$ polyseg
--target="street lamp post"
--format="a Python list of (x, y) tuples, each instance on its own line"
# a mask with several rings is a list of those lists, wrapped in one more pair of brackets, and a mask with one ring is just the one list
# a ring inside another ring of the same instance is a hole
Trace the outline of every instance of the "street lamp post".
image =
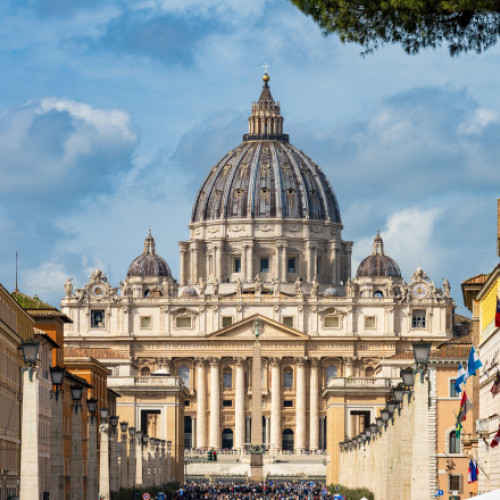
[(73, 403), (73, 410), (71, 427), (72, 431), (72, 436), (70, 469), (71, 473), (70, 482), (70, 500), (83, 500), (83, 464), (82, 441), (82, 434), (81, 401), (83, 393), (83, 385), (75, 384), (70, 386)]
[(136, 464), (136, 448), (135, 439), (136, 431), (135, 427), (129, 427), (130, 444), (129, 445), (129, 457), (128, 480), (127, 484), (129, 488), (133, 488), (135, 484)]
[(121, 422), (120, 425), (121, 434), (120, 449), (120, 454), (121, 458), (119, 475), (120, 479), (119, 482), (118, 489), (123, 488), (127, 488), (128, 459), (128, 452), (127, 447), (128, 441), (127, 436), (128, 422)]
[(172, 453), (172, 441), (167, 441), (167, 482), (171, 482), (173, 480), (172, 475), (173, 475), (172, 460), (173, 460)]
[(160, 470), (161, 477), (160, 481), (160, 484), (166, 484), (167, 482), (167, 474), (166, 453), (166, 440), (161, 440), (161, 449)]
[(117, 451), (117, 442), (118, 434), (117, 429), (119, 417), (115, 415), (109, 417), (110, 426), (109, 429), (109, 442), (110, 464), (110, 491), (118, 491), (118, 474)]
[(101, 419), (100, 428), (100, 444), (99, 493), (100, 497), (104, 500), (110, 500), (109, 468), (109, 440), (108, 438), (109, 426), (107, 422), (109, 415), (109, 409), (106, 407), (100, 407), (100, 421)]
[(89, 438), (87, 450), (87, 481), (86, 500), (93, 500), (97, 499), (99, 490), (98, 486), (97, 453), (97, 427), (96, 416), (98, 401), (96, 398), (89, 398), (87, 401), (87, 408), (89, 415)]
[(22, 437), (21, 442), (20, 490), (19, 500), (29, 500), (33, 498), (39, 498), (40, 493), (39, 476), (39, 429), (38, 425), (39, 413), (39, 388), (38, 371), (36, 365), (40, 343), (34, 340), (26, 341), (21, 344), (25, 365), (23, 372), (23, 404), (21, 433)]
[(66, 369), (63, 367), (56, 366), (50, 368), (50, 375), (53, 386), (55, 386), (55, 391), (51, 391), (51, 428), (50, 451), (50, 494), (51, 500), (64, 500), (64, 488), (65, 484), (64, 463), (63, 436), (63, 398), (59, 399), (60, 388), (63, 383)]
[(142, 435), (143, 437), (142, 431), (136, 430), (135, 435), (135, 461), (136, 465), (135, 474), (135, 486), (142, 486), (143, 482), (143, 470), (142, 447)]
[(427, 368), (431, 347), (431, 342), (419, 341), (418, 342), (414, 342), (412, 346), (416, 365), (417, 365), (417, 370), (420, 370), (421, 383), (424, 379), (424, 374)]
[(142, 463), (143, 461), (142, 470), (142, 477), (143, 475), (142, 483), (146, 486), (150, 486), (149, 479), (150, 481), (149, 466), (149, 453), (148, 449), (149, 441), (149, 435), (143, 433), (142, 438)]

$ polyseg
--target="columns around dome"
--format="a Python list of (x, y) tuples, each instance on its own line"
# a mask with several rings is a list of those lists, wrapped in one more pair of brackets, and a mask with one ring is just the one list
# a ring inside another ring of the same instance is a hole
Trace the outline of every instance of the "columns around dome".
[[(222, 221), (218, 226), (206, 226), (201, 230), (200, 226), (191, 229), (193, 237), (197, 232), (205, 233), (205, 239), (193, 239), (179, 243), (180, 249), (180, 285), (202, 283), (250, 283), (255, 282), (257, 274), (262, 282), (270, 284), (276, 281), (282, 284), (300, 281), (306, 287), (315, 280), (321, 285), (327, 285), (345, 283), (350, 276), (352, 243), (337, 239), (329, 239), (332, 228), (324, 224), (316, 224), (306, 221), (231, 221)], [(208, 235), (211, 228), (218, 235), (212, 239)], [(304, 233), (309, 233), (309, 239), (303, 239)], [(221, 233), (226, 234), (225, 238), (219, 237)]]

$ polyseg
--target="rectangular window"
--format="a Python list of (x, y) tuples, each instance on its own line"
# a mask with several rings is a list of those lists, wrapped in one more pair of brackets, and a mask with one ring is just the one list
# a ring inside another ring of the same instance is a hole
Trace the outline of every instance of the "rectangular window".
[(140, 319), (140, 325), (141, 329), (147, 329), (151, 328), (151, 316), (142, 316)]
[(269, 272), (269, 258), (265, 257), (267, 258), (261, 258), (260, 261), (260, 271), (261, 273), (265, 273)]
[(376, 327), (376, 317), (374, 316), (367, 316), (365, 317), (365, 321), (364, 323), (365, 329), (375, 329)]
[(232, 387), (232, 372), (229, 368), (229, 370), (225, 370), (223, 374), (223, 388), (226, 389), (231, 389)]
[(325, 316), (324, 324), (325, 328), (339, 328), (340, 326), (340, 318), (337, 316)]
[(319, 275), (321, 271), (321, 257), (319, 256), (317, 256), (316, 263), (316, 273)]
[(189, 400), (185, 400), (184, 402), (184, 406), (187, 407), (191, 406), (190, 405), (190, 401)]
[(176, 327), (179, 328), (192, 328), (192, 317), (180, 316), (176, 318)]
[(291, 400), (284, 400), (283, 403), (283, 407), (286, 408), (293, 408), (293, 401)]
[(412, 328), (425, 328), (426, 326), (426, 311), (424, 310), (413, 310), (412, 313)]
[(102, 309), (93, 309), (95, 310), (91, 310), (91, 328), (101, 328), (105, 327), (105, 311)]
[(454, 474), (450, 474), (449, 477), (449, 492), (455, 491), (457, 492), (461, 492), (461, 475)]
[(236, 273), (241, 273), (241, 258), (239, 257), (233, 259), (233, 272)]
[(222, 319), (222, 328), (225, 328), (233, 324), (233, 320), (232, 316), (223, 316)]
[(296, 265), (296, 259), (294, 258), (288, 258), (288, 273), (295, 273), (297, 272)]
[(284, 316), (283, 319), (283, 324), (288, 327), (293, 328), (294, 324), (294, 320), (293, 316)]
[(226, 408), (234, 406), (233, 405), (233, 401), (231, 400), (223, 400), (222, 405), (222, 406)]
[(451, 379), (450, 382), (450, 397), (455, 398), (456, 398), (460, 397), (460, 393), (457, 392), (455, 388), (455, 379)]

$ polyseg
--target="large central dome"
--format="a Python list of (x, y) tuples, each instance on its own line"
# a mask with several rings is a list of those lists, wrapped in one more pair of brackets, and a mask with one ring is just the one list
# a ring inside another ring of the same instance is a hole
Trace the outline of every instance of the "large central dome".
[(281, 115), (279, 102), (274, 101), (268, 83), (270, 77), (266, 74), (263, 78), (265, 82), (259, 100), (252, 104), (252, 114), (249, 118), (249, 133), (243, 136), (244, 142), (229, 152), (213, 167), (201, 186), (194, 203), (191, 222), (195, 223), (205, 220), (236, 218), (297, 218), (342, 223), (336, 198), (328, 181), (318, 165), (300, 150), (288, 142), (288, 135), (283, 134), (283, 119)]

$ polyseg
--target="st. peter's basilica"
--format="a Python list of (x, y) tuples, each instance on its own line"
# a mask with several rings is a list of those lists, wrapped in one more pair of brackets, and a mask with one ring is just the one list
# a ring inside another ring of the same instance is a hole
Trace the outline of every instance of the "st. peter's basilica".
[(378, 361), (408, 349), (414, 339), (427, 339), (437, 345), (451, 336), (453, 307), (448, 281), (436, 286), (420, 267), (405, 282), (397, 263), (387, 255), (381, 235), (376, 233), (372, 251), (352, 273), (351, 266), (352, 242), (343, 240), (341, 212), (331, 184), (318, 165), (302, 151), (288, 142), (279, 105), (272, 96), (267, 73), (260, 97), (252, 106), (248, 132), (241, 143), (225, 154), (208, 172), (194, 200), (189, 226), (189, 239), (180, 243), (180, 275), (176, 280), (150, 232), (140, 255), (133, 259), (120, 287), (113, 287), (98, 269), (83, 288), (75, 290), (69, 279), (61, 308), (74, 323), (66, 325), (66, 345), (109, 354), (100, 359), (111, 371), (108, 385), (120, 394), (117, 405), (120, 417), (144, 432), (171, 441), (180, 464), (183, 449), (244, 449), (251, 440), (252, 416), (252, 357), (257, 334), (262, 356), (261, 397), (262, 441), (270, 462), (284, 452), (297, 457), (328, 450), (330, 463), (334, 463), (338, 442), (356, 434), (375, 419), (399, 373), (391, 379), (378, 377)]

